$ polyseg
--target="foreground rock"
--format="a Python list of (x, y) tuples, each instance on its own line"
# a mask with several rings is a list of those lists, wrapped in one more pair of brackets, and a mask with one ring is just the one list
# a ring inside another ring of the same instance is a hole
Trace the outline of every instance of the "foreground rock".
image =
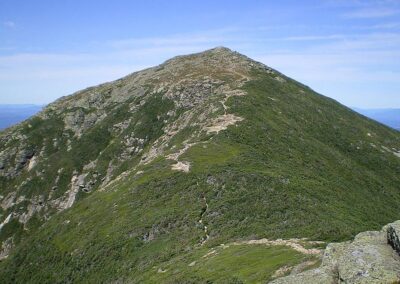
[(382, 231), (370, 231), (361, 233), (356, 236), (353, 241), (341, 243), (332, 243), (327, 246), (323, 257), (321, 266), (319, 268), (280, 278), (270, 282), (274, 284), (303, 283), (400, 283), (400, 259), (399, 252), (400, 244), (399, 240), (400, 226), (400, 220), (383, 227)]
[(399, 255), (400, 253), (400, 221), (398, 221), (388, 225), (387, 232), (387, 236), (388, 242)]

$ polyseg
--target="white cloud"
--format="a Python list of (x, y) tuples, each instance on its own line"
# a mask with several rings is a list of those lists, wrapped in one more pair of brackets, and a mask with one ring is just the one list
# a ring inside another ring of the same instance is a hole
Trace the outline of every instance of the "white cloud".
[[(343, 90), (352, 84), (391, 84), (399, 89), (400, 70), (395, 62), (400, 62), (400, 34), (395, 33), (341, 34), (316, 35), (312, 34), (289, 36), (279, 38), (261, 37), (259, 33), (254, 33), (250, 30), (245, 33), (241, 30), (227, 29), (194, 34), (181, 34), (162, 37), (156, 37), (114, 40), (104, 43), (99, 50), (88, 53), (51, 53), (47, 54), (29, 53), (0, 56), (0, 95), (23, 93), (19, 83), (24, 80), (24, 86), (31, 85), (36, 97), (42, 96), (41, 102), (48, 102), (58, 97), (88, 86), (116, 79), (137, 70), (158, 64), (172, 56), (200, 51), (220, 45), (228, 46), (254, 58), (296, 79), (320, 90), (325, 94), (335, 96), (333, 89), (341, 85)], [(326, 91), (323, 86), (331, 86), (331, 92)], [(282, 41), (292, 41), (289, 46)], [(48, 94), (45, 100), (42, 94)]]
[(349, 18), (355, 19), (359, 18), (360, 19), (365, 18), (380, 18), (392, 16), (399, 14), (400, 10), (391, 8), (364, 8), (366, 9), (361, 9), (351, 12), (344, 14), (344, 17)]
[(223, 42), (228, 42), (237, 40), (237, 36), (238, 28), (225, 28), (223, 29), (219, 29), (188, 34), (176, 34), (165, 36), (155, 37), (151, 37), (135, 38), (110, 41), (109, 45), (115, 48), (121, 49), (132, 48), (137, 48), (141, 47), (152, 48), (164, 46), (170, 48), (182, 46), (205, 46), (203, 45), (212, 46), (217, 45)]
[(15, 22), (11, 21), (7, 21), (3, 22), (3, 25), (8, 28), (14, 28), (16, 26)]
[[(400, 107), (400, 69), (397, 62), (400, 62), (400, 33), (368, 33), (366, 34), (355, 34), (343, 35), (326, 40), (322, 38), (318, 41), (317, 36), (296, 36), (303, 41), (289, 49), (279, 50), (279, 45), (277, 48), (264, 51), (256, 51), (252, 57), (315, 89), (321, 93), (336, 99), (347, 105), (370, 107)], [(278, 43), (280, 39), (275, 39)], [(368, 99), (363, 98), (368, 95)]]
[(322, 35), (324, 36), (318, 35), (313, 35), (295, 36), (282, 38), (281, 40), (294, 41), (312, 41), (323, 40), (327, 40), (340, 39), (345, 37), (345, 35), (341, 35), (335, 34), (337, 35)]
[[(146, 38), (115, 40), (100, 45), (100, 49), (86, 53), (16, 53), (9, 55), (0, 55), (0, 100), (7, 100), (1, 97), (6, 96), (9, 100), (22, 94), (26, 86), (31, 86), (29, 92), (33, 101), (49, 102), (59, 97), (89, 86), (117, 79), (136, 71), (159, 64), (163, 61), (173, 56), (197, 52), (220, 45), (225, 41), (229, 41), (228, 37), (224, 37), (222, 30), (196, 34), (176, 35), (154, 38)], [(19, 84), (23, 80), (25, 84)], [(216, 34), (221, 34), (217, 38)]]
[(371, 28), (375, 29), (395, 29), (400, 27), (400, 23), (396, 22), (397, 23), (385, 23), (376, 25)]
[[(271, 67), (282, 68), (282, 71), (293, 73), (294, 70), (304, 78), (310, 79), (327, 80), (342, 80), (350, 82), (352, 80), (372, 80), (395, 81), (400, 79), (399, 74), (400, 70), (397, 63), (400, 62), (400, 34), (392, 33), (373, 33), (362, 35), (353, 35), (332, 37), (333, 40), (325, 42), (326, 41), (313, 42), (300, 48), (282, 51), (283, 50), (274, 50), (263, 53), (258, 53), (258, 58)], [(332, 76), (333, 71), (336, 75)]]

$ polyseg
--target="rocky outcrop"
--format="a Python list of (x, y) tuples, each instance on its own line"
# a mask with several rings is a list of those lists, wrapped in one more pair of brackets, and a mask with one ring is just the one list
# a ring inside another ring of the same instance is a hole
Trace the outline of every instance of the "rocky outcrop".
[(395, 222), (388, 225), (387, 230), (387, 238), (388, 242), (396, 252), (400, 255), (400, 221), (396, 222)]
[(10, 253), (13, 246), (13, 237), (9, 238), (2, 243), (0, 249), (0, 261), (8, 257), (9, 253)]
[(1, 224), (0, 222), (0, 232), (2, 228), (11, 220), (12, 214), (11, 212)]
[(56, 207), (61, 211), (70, 208), (74, 203), (77, 195), (80, 189), (85, 188), (85, 179), (87, 175), (88, 174), (77, 175), (76, 171), (75, 174), (71, 179), (71, 187), (62, 197), (51, 202), (54, 207)]
[(6, 210), (10, 208), (15, 205), (14, 201), (16, 197), (16, 192), (11, 192), (5, 197), (0, 196), (0, 200), (2, 200), (1, 204), (0, 205), (3, 210)]
[(19, 222), (25, 225), (35, 214), (41, 211), (44, 207), (44, 196), (40, 195), (41, 196), (36, 196), (31, 199), (29, 204), (27, 207), (27, 211), (23, 212), (18, 218)]
[[(21, 142), (18, 147), (13, 147), (7, 148), (0, 152), (0, 175), (7, 178), (11, 178), (16, 177), (21, 170), (27, 165), (30, 169), (34, 167), (34, 164), (30, 165), (30, 161), (34, 156), (34, 150), (27, 148), (24, 140), (20, 140)], [(8, 138), (12, 140), (16, 139), (25, 139), (22, 137), (16, 137), (17, 135), (13, 137)], [(8, 146), (5, 142), (4, 144), (0, 144), (2, 146)], [(35, 161), (32, 162), (35, 163)]]
[(391, 224), (384, 226), (381, 231), (369, 231), (358, 234), (352, 242), (332, 243), (327, 246), (324, 253), (321, 266), (318, 268), (276, 279), (269, 283), (278, 284), (303, 283), (400, 283), (400, 260), (399, 251), (400, 245), (399, 238), (400, 220)]

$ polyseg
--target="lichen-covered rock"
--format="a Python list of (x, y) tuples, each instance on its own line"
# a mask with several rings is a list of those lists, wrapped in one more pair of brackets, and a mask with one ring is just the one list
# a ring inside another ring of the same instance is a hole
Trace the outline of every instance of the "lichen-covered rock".
[(358, 234), (355, 238), (353, 242), (350, 243), (339, 257), (337, 267), (340, 280), (346, 283), (395, 283), (400, 281), (400, 258), (387, 243), (386, 234), (383, 230), (380, 232), (366, 232)]
[(400, 254), (400, 221), (395, 221), (397, 222), (392, 223), (387, 226), (387, 238), (388, 242), (397, 253)]
[(320, 267), (320, 268), (309, 270), (298, 274), (286, 276), (286, 277), (279, 278), (269, 283), (272, 284), (300, 284), (298, 283), (307, 284), (334, 284), (338, 283), (337, 277), (334, 272), (329, 269), (325, 267)]

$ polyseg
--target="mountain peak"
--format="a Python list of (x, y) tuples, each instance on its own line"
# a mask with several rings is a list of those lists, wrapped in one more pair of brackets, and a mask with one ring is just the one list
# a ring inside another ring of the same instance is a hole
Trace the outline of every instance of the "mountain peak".
[(210, 52), (215, 53), (237, 53), (229, 48), (222, 46), (217, 46), (217, 47), (209, 49), (210, 50), (205, 50), (204, 53)]
[(215, 64), (219, 68), (226, 66), (227, 63), (232, 62), (236, 62), (236, 63), (240, 62), (243, 64), (256, 63), (261, 64), (241, 54), (226, 47), (222, 46), (219, 46), (214, 48), (199, 52), (185, 55), (179, 55), (168, 60), (163, 64), (174, 63), (193, 63), (197, 65), (202, 64)]
[[(249, 78), (253, 69), (267, 70), (272, 73), (272, 69), (241, 54), (226, 47), (219, 46), (201, 52), (175, 56), (169, 59), (157, 66), (143, 70), (135, 72), (113, 82), (103, 84), (80, 91), (69, 96), (64, 97), (51, 104), (52, 107), (58, 104), (57, 109), (76, 107), (89, 104), (88, 100), (93, 100), (86, 95), (90, 93), (99, 95), (98, 90), (122, 88), (126, 90), (122, 92), (110, 91), (113, 97), (112, 101), (122, 101), (135, 95), (126, 91), (128, 89), (132, 90), (144, 85), (151, 86), (152, 91), (180, 88), (185, 88), (190, 80), (192, 85), (195, 80), (197, 84), (205, 84), (209, 81), (217, 82), (228, 81), (236, 87), (242, 86)], [(175, 102), (179, 104), (182, 102)]]
[[(268, 262), (268, 256), (282, 255), (281, 260), (294, 259), (290, 262), (278, 262), (281, 269), (309, 261), (311, 256), (291, 249), (313, 244), (302, 241), (306, 238), (322, 241), (343, 240), (365, 229), (373, 229), (398, 218), (397, 209), (399, 202), (400, 133), (367, 119), (256, 61), (224, 47), (218, 47), (199, 53), (175, 57), (157, 66), (134, 73), (116, 81), (85, 89), (48, 106), (41, 114), (0, 133), (0, 261), (0, 278), (4, 283), (49, 282), (121, 282), (146, 283), (267, 282), (278, 267), (276, 261)], [(209, 275), (210, 267), (219, 269), (218, 275)], [(249, 261), (242, 274), (235, 271)], [(253, 246), (260, 243), (276, 244), (276, 246)], [(244, 279), (227, 278), (236, 274)], [(246, 277), (259, 274), (260, 279)]]
[(218, 46), (213, 48), (212, 48), (198, 52), (186, 55), (177, 56), (175, 57), (189, 56), (194, 55), (198, 55), (198, 56), (214, 54), (219, 55), (234, 55), (239, 54), (239, 53), (227, 47), (222, 46)]

